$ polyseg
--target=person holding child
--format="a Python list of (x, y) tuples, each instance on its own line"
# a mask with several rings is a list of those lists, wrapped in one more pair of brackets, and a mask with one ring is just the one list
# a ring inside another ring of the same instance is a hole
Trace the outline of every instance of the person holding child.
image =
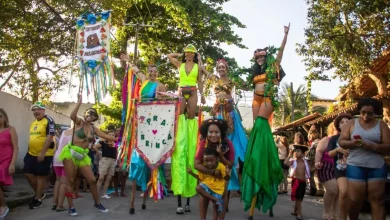
[[(215, 148), (207, 147), (203, 153), (203, 165), (213, 174), (203, 173), (201, 172), (197, 175), (193, 173), (191, 168), (188, 168), (188, 173), (197, 179), (200, 183), (196, 188), (196, 190), (200, 196), (212, 202), (214, 206), (214, 214), (216, 210), (220, 220), (224, 209), (223, 195), (226, 189), (225, 184), (229, 181), (230, 177), (230, 171), (229, 167), (224, 165), (219, 161), (219, 157), (218, 153)], [(217, 171), (221, 174), (221, 178), (216, 178), (214, 175)], [(206, 218), (201, 216), (201, 219), (203, 220)]]
[[(218, 154), (219, 162), (225, 166), (228, 166), (228, 170), (230, 171), (234, 164), (235, 157), (235, 153), (233, 145), (231, 141), (227, 137), (227, 133), (228, 125), (225, 120), (214, 119), (210, 119), (204, 121), (200, 127), (199, 132), (201, 135), (201, 139), (198, 146), (195, 158), (194, 167), (198, 172), (204, 175), (210, 175), (218, 179), (222, 179), (224, 174), (222, 170), (216, 169), (209, 169), (205, 163), (204, 157), (204, 153), (207, 148), (211, 148), (215, 149)], [(206, 197), (201, 196), (199, 200), (200, 206), (200, 215), (201, 219), (206, 219), (207, 210), (210, 199)], [(228, 199), (227, 198), (227, 187), (228, 181), (225, 181), (223, 192), (223, 206), (218, 208), (222, 211), (219, 216), (219, 220), (223, 220), (225, 216)], [(214, 219), (218, 219), (217, 213), (218, 212), (214, 212)]]
[(302, 220), (302, 202), (305, 194), (306, 188), (306, 183), (309, 178), (310, 180), (310, 169), (308, 164), (306, 160), (304, 159), (305, 153), (308, 149), (308, 147), (303, 145), (294, 145), (284, 163), (286, 165), (290, 167), (290, 177), (292, 178), (291, 185), (291, 201), (295, 201), (294, 212), (290, 214), (295, 215), (297, 220)]

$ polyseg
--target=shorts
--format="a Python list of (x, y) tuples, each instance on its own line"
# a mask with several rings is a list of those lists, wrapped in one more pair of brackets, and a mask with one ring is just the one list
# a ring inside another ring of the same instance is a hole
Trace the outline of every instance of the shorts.
[(362, 167), (350, 165), (348, 163), (346, 171), (346, 176), (349, 182), (350, 181), (365, 182), (372, 181), (385, 180), (387, 179), (387, 175), (386, 164), (385, 164), (380, 168), (372, 168)]
[(108, 175), (113, 176), (115, 175), (116, 159), (106, 157), (102, 157), (99, 163), (99, 174), (102, 175)]
[(342, 170), (337, 170), (336, 168), (335, 173), (335, 177), (337, 181), (338, 178), (345, 177), (346, 177), (346, 169)]
[(299, 200), (303, 200), (306, 190), (306, 180), (297, 180), (299, 179), (292, 178), (291, 185), (291, 199), (292, 201)]
[(170, 163), (167, 163), (163, 164), (163, 166), (165, 177), (166, 180), (170, 180), (172, 179), (171, 174), (171, 165)]
[(333, 163), (329, 162), (323, 161), (323, 167), (317, 172), (318, 174), (319, 181), (322, 183), (324, 183), (335, 178), (335, 167)]
[(50, 172), (51, 165), (53, 160), (53, 156), (46, 156), (44, 157), (44, 161), (40, 162), (37, 161), (38, 156), (32, 156), (28, 152), (24, 158), (24, 173), (28, 174), (32, 174), (36, 176), (48, 176)]
[(216, 198), (217, 198), (219, 204), (223, 204), (223, 195), (218, 194), (211, 190), (206, 184), (202, 183), (198, 184), (203, 187), (202, 188), (207, 192), (207, 193)]
[(54, 169), (56, 176), (61, 176), (65, 177), (66, 175), (64, 167), (56, 166), (54, 166)]

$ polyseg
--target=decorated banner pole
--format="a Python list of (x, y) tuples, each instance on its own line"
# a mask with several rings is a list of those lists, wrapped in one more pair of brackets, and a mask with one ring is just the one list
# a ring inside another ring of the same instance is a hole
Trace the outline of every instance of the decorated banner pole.
[(88, 95), (93, 92), (96, 101), (100, 102), (107, 93), (109, 89), (114, 83), (114, 75), (108, 55), (110, 51), (110, 31), (111, 11), (106, 11), (94, 14), (92, 13), (83, 15), (79, 17), (76, 23), (77, 34), (76, 39), (77, 44), (76, 48), (80, 69), (80, 75), (83, 75), (85, 80), (85, 86)]

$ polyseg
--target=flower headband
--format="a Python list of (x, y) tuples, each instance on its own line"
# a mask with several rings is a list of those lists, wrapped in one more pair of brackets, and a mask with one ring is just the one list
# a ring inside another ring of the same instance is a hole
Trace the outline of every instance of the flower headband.
[(220, 64), (226, 65), (225, 66), (227, 70), (229, 66), (228, 65), (227, 61), (224, 59), (218, 59), (216, 63), (217, 68)]

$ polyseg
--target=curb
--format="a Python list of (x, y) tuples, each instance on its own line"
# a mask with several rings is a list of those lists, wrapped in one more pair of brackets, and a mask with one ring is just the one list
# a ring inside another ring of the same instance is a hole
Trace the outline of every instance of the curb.
[[(6, 199), (6, 204), (9, 208), (10, 209), (14, 209), (18, 207), (26, 205), (30, 203), (32, 199), (32, 195), (28, 195), (30, 196), (24, 196), (16, 199), (12, 199), (8, 201)], [(45, 199), (53, 197), (53, 193), (46, 193), (46, 197)]]

